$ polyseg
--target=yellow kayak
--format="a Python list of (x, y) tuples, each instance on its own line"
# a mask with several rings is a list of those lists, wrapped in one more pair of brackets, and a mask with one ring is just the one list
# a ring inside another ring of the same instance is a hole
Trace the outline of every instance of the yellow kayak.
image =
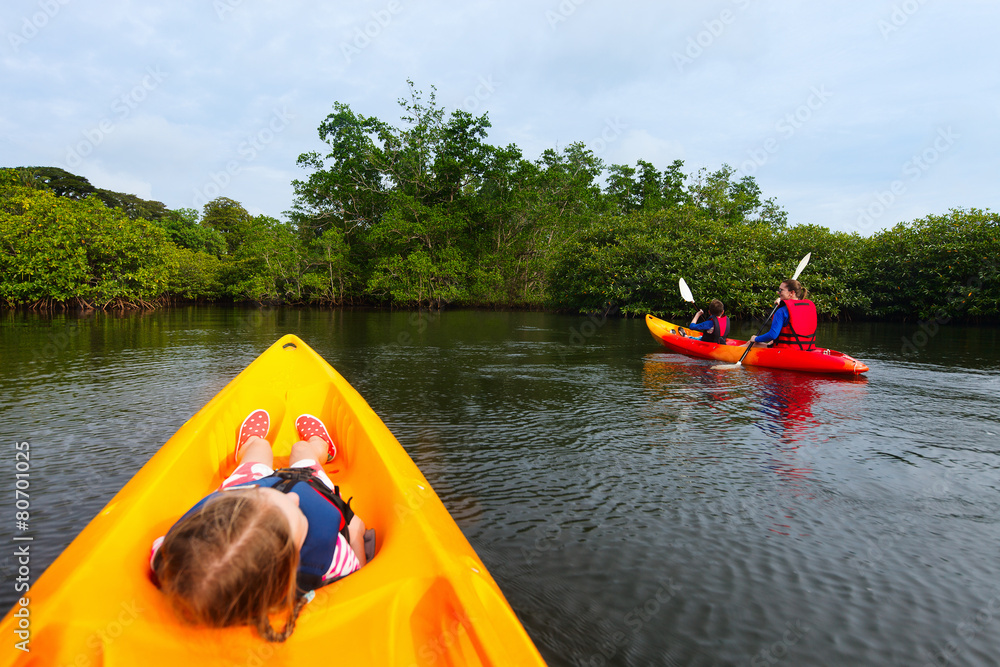
[[(30, 652), (13, 649), (20, 620), (8, 612), (0, 628), (8, 647), (0, 653), (2, 664), (73, 665), (302, 665), (317, 661), (348, 665), (544, 665), (542, 658), (488, 571), (417, 467), (366, 401), (322, 358), (294, 335), (279, 339), (179, 429), (50, 566), (29, 590)], [(296, 436), (294, 420), (301, 413), (312, 413), (326, 423), (339, 446), (339, 456), (325, 469), (369, 527), (378, 531), (378, 550), (373, 560), (360, 571), (319, 590), (302, 612), (293, 635), (283, 644), (267, 643), (248, 627), (219, 630), (186, 626), (175, 618), (147, 574), (150, 544), (199, 499), (214, 490), (235, 466), (233, 443), (241, 420), (255, 408), (266, 408), (271, 415), (276, 467), (284, 464)]]

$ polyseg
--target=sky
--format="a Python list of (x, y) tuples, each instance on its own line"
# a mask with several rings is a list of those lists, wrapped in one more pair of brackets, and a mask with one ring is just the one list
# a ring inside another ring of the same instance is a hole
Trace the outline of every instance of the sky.
[(866, 236), (896, 224), (958, 208), (1000, 208), (998, 157), (1000, 153), (1000, 4), (992, 0), (843, 0), (839, 2), (530, 0), (366, 0), (322, 3), (299, 0), (99, 0), (4, 0), (0, 19), (0, 166), (57, 166), (88, 178), (94, 186), (163, 202), (170, 208), (200, 208), (218, 195), (239, 201), (251, 213), (283, 218), (294, 202), (292, 181), (309, 175), (296, 164), (299, 154), (325, 149), (316, 130), (338, 101), (360, 114), (402, 126), (398, 101), (409, 93), (408, 79), (425, 94), (435, 89), (439, 106), (489, 115), (491, 145), (515, 144), (529, 160), (581, 140), (607, 165), (648, 161), (662, 170), (679, 158), (688, 174), (729, 164), (787, 211), (791, 225), (813, 224)]

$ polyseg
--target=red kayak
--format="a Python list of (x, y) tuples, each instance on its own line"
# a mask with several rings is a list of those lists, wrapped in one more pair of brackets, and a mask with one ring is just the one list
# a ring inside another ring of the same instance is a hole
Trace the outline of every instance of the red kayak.
[[(774, 348), (756, 347), (750, 349), (743, 360), (742, 364), (780, 369), (820, 373), (851, 374), (857, 375), (869, 371), (868, 365), (848, 355), (834, 350), (817, 348), (808, 352), (791, 348)], [(689, 330), (647, 314), (646, 324), (654, 338), (672, 351), (696, 358), (711, 359), (735, 365), (746, 348), (747, 341), (729, 339), (725, 345), (700, 341), (701, 332)]]

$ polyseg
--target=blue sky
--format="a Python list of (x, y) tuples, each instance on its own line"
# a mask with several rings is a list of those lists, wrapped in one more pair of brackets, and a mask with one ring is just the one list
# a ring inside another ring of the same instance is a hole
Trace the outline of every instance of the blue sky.
[(682, 158), (689, 173), (726, 164), (756, 179), (766, 197), (774, 197), (789, 213), (789, 221), (868, 235), (887, 226), (957, 207), (1000, 208), (997, 165), (1000, 152), (999, 2), (985, 1), (879, 0), (797, 3), (756, 0), (702, 2), (575, 0), (442, 1), (376, 0), (331, 3), (260, 0), (145, 1), (7, 0), (0, 9), (0, 166), (59, 166), (88, 177), (95, 186), (162, 201), (170, 208), (199, 207), (217, 195), (239, 200), (250, 212), (282, 217), (293, 201), (292, 180), (307, 175), (295, 164), (299, 154), (323, 148), (315, 130), (339, 100), (357, 112), (397, 124), (409, 78), (425, 93), (436, 86), (439, 105), (489, 115), (492, 126), (488, 141), (496, 145), (516, 144), (532, 161), (544, 150), (582, 140), (609, 165), (647, 160), (661, 169)]

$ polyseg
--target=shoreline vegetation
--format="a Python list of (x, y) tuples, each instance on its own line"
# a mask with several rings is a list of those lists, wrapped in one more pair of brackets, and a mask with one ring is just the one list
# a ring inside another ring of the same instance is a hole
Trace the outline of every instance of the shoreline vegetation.
[(263, 215), (251, 216), (239, 202), (220, 196), (197, 211), (96, 188), (86, 179), (54, 167), (0, 168), (0, 308), (40, 310), (149, 309), (180, 303), (249, 304), (326, 307), (527, 309), (579, 313), (689, 317), (692, 309), (677, 294), (679, 276), (693, 284), (698, 299), (722, 299), (731, 317), (752, 318), (771, 308), (775, 288), (808, 251), (813, 259), (801, 277), (824, 320), (927, 320), (994, 323), (1000, 320), (1000, 214), (973, 208), (932, 215), (864, 237), (806, 224), (789, 226), (786, 213), (774, 199), (765, 199), (752, 176), (741, 177), (729, 166), (687, 174), (680, 159), (661, 170), (642, 159), (634, 166), (604, 164), (583, 142), (545, 151), (532, 162), (514, 145), (499, 147), (487, 143), (488, 117), (438, 107), (433, 90), (426, 100), (410, 81), (410, 97), (399, 101), (403, 114), (400, 127), (358, 114), (340, 102), (317, 129), (324, 149), (299, 155), (298, 164), (307, 175), (293, 182), (294, 199), (283, 220)]

